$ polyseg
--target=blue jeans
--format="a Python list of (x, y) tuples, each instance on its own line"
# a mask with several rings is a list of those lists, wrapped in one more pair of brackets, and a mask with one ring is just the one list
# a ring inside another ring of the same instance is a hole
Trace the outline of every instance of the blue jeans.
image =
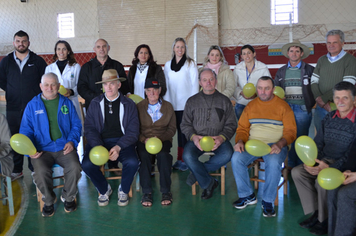
[(235, 108), (235, 112), (237, 120), (238, 121), (245, 107), (246, 106), (238, 103), (236, 103)]
[[(310, 111), (309, 115), (305, 105), (299, 105), (291, 104), (289, 103), (290, 106), (294, 113), (296, 123), (297, 127), (297, 138), (300, 136), (304, 135), (308, 135), (311, 122), (312, 118), (312, 114)], [(290, 167), (294, 167), (298, 165), (303, 163), (299, 158), (296, 153), (295, 150), (295, 142), (293, 142), (290, 149), (288, 157), (288, 166)]]
[[(278, 184), (280, 180), (281, 176), (281, 167), (286, 157), (287, 153), (287, 147), (284, 147), (279, 154), (269, 154), (262, 157), (265, 163), (265, 179), (264, 190), (262, 199), (266, 202), (273, 203), (276, 197)], [(247, 166), (260, 157), (255, 157), (245, 151), (241, 153), (235, 151), (231, 160), (232, 168), (235, 180), (237, 186), (238, 194), (239, 198), (243, 198), (248, 196), (253, 193), (253, 189), (251, 185)]]
[(212, 177), (209, 174), (209, 172), (215, 171), (229, 162), (233, 153), (233, 148), (230, 142), (228, 141), (223, 142), (213, 153), (216, 155), (210, 157), (210, 158), (207, 162), (203, 163), (199, 161), (199, 157), (205, 152), (199, 150), (192, 141), (188, 141), (185, 147), (184, 146), (183, 159), (186, 164), (197, 180), (202, 189), (207, 189), (212, 181)]
[(322, 108), (317, 105), (315, 110), (314, 117), (314, 123), (317, 133), (321, 127), (321, 122), (326, 115), (327, 113), (328, 115), (328, 111), (327, 111), (323, 108)]
[[(136, 152), (135, 148), (135, 144), (132, 145), (125, 148), (121, 149), (118, 159), (114, 163), (117, 168), (119, 160), (123, 166), (122, 172), (121, 187), (124, 193), (129, 193), (130, 187), (134, 177), (138, 169), (139, 165), (139, 161)], [(100, 166), (95, 165), (90, 161), (89, 157), (89, 153), (92, 148), (89, 144), (87, 144), (85, 150), (84, 156), (82, 162), (82, 168), (83, 170), (91, 180), (97, 189), (100, 194), (105, 194), (107, 191), (108, 183), (105, 177), (100, 170)], [(111, 148), (116, 145), (116, 144), (120, 138), (109, 138), (103, 140), (105, 148), (107, 148), (109, 152)]]

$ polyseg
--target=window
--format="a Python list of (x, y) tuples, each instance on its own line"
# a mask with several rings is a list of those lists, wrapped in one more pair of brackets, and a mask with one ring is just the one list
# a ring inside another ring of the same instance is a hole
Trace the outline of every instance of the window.
[(291, 15), (292, 23), (298, 23), (298, 0), (271, 0), (271, 24), (275, 25), (288, 24), (290, 23), (290, 13)]
[(71, 38), (75, 36), (74, 31), (74, 13), (67, 13), (63, 14), (58, 14), (57, 18), (58, 28), (58, 37), (61, 38)]

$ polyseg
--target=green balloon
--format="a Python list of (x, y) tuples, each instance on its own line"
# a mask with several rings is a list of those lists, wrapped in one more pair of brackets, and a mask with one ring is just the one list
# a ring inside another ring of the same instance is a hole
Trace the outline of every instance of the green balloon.
[(15, 151), (20, 154), (25, 155), (32, 155), (36, 154), (37, 151), (32, 142), (28, 137), (22, 134), (18, 133), (12, 136), (10, 140), (10, 145), (14, 151)]
[(325, 168), (319, 172), (317, 179), (320, 186), (325, 189), (328, 190), (332, 190), (340, 186), (345, 180), (345, 178), (342, 172), (335, 168)]
[(315, 160), (317, 157), (318, 152), (317, 147), (313, 139), (308, 136), (303, 135), (303, 136), (298, 137), (296, 141), (295, 142), (295, 149), (298, 156), (303, 162), (305, 164), (308, 166), (314, 166), (315, 162)]
[(148, 139), (145, 145), (145, 147), (148, 153), (153, 154), (153, 155), (159, 153), (161, 151), (162, 147), (162, 142), (159, 138), (155, 137), (151, 137), (153, 138)]
[(92, 163), (98, 166), (104, 165), (109, 159), (109, 154), (108, 150), (105, 147), (101, 146), (96, 146), (90, 150), (89, 157)]
[(130, 96), (129, 94), (129, 98), (133, 100), (135, 103), (136, 104), (138, 104), (141, 100), (142, 102), (143, 98), (135, 94), (131, 94)]
[(243, 88), (243, 92), (244, 96), (248, 98), (253, 96), (256, 92), (256, 88), (255, 88), (254, 84), (250, 83), (247, 83)]
[(282, 99), (285, 97), (285, 91), (279, 86), (275, 86), (274, 92), (273, 92), (274, 94)]
[(330, 102), (330, 107), (332, 112), (333, 111), (337, 109), (336, 104), (332, 102)]
[(250, 154), (257, 157), (265, 156), (271, 152), (271, 147), (267, 144), (259, 140), (251, 139), (252, 140), (248, 140), (245, 145), (245, 150)]
[(201, 142), (199, 142), (202, 149), (206, 152), (210, 152), (213, 148), (215, 144), (215, 142), (213, 138), (209, 136), (205, 136), (199, 141)]

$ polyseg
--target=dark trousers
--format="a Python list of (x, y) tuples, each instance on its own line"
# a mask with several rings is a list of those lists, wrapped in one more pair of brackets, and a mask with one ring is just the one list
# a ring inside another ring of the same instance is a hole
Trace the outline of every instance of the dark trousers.
[[(20, 132), (19, 131), (23, 112), (19, 111), (7, 111), (6, 114), (7, 119), (11, 133), (11, 135), (13, 135)], [(14, 151), (13, 152), (14, 156), (13, 157), (14, 166), (13, 173), (21, 173), (23, 169), (24, 156)], [(28, 167), (33, 173), (33, 167), (31, 163), (31, 159), (32, 158), (28, 157)]]
[[(118, 166), (118, 162), (121, 162), (123, 166), (122, 172), (121, 187), (123, 192), (127, 194), (129, 193), (131, 184), (139, 166), (139, 163), (135, 149), (135, 145), (131, 145), (131, 146), (121, 149), (118, 159), (114, 162), (116, 167)], [(84, 156), (82, 162), (82, 166), (83, 170), (88, 176), (96, 187), (100, 194), (105, 194), (107, 191), (108, 183), (105, 177), (102, 173), (99, 166), (95, 165), (90, 161), (89, 157), (89, 153), (92, 148), (89, 144), (87, 144), (85, 150)], [(104, 147), (108, 149), (108, 152), (117, 143), (120, 138), (110, 138), (104, 140)]]
[[(170, 150), (173, 144), (169, 141), (164, 141), (163, 144), (162, 150), (156, 155), (158, 168), (159, 172), (160, 182), (160, 190), (162, 193), (166, 193), (170, 192), (171, 180), (170, 175), (171, 177), (172, 167), (171, 169), (173, 157), (170, 154)], [(137, 150), (141, 163), (139, 171), (140, 177), (140, 182), (142, 189), (142, 193), (152, 193), (151, 172), (151, 165), (152, 167), (151, 159), (151, 155), (146, 151), (145, 144), (139, 141), (137, 145)]]
[(32, 160), (35, 172), (33, 176), (37, 187), (43, 195), (44, 199), (43, 199), (46, 205), (51, 205), (54, 203), (56, 196), (53, 190), (52, 167), (55, 163), (59, 165), (63, 168), (64, 176), (64, 186), (62, 191), (62, 195), (65, 200), (69, 202), (74, 200), (78, 191), (77, 184), (81, 177), (81, 168), (76, 148), (73, 151), (63, 156), (63, 150), (56, 152), (48, 152), (44, 151), (42, 155), (38, 158)]
[[(178, 146), (178, 150), (181, 148), (182, 149), (183, 149), (187, 142), (187, 140), (185, 136), (182, 132), (180, 126), (180, 125), (182, 121), (183, 115), (183, 111), (175, 111), (176, 119), (176, 124), (178, 135), (177, 134)], [(177, 159), (183, 161), (182, 155), (183, 151), (178, 151), (178, 156)]]

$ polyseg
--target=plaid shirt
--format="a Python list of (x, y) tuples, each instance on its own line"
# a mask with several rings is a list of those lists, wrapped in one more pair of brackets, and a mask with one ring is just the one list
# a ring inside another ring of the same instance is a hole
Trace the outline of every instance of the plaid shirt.
[(154, 123), (161, 118), (163, 114), (160, 111), (162, 105), (162, 101), (160, 100), (155, 104), (154, 105), (148, 104), (148, 108), (147, 111), (150, 116), (151, 116), (153, 123)]

